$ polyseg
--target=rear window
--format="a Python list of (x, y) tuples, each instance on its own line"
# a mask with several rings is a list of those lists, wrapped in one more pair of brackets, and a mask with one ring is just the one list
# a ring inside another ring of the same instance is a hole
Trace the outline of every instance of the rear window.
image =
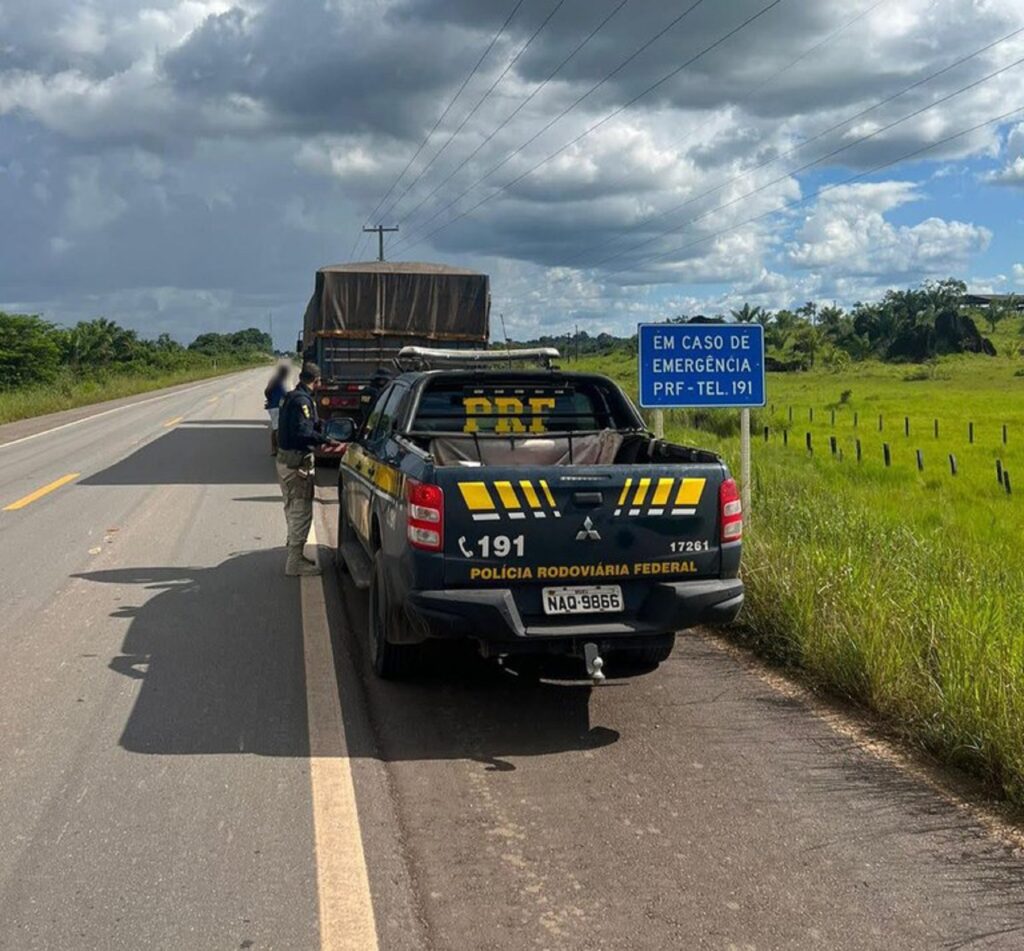
[(606, 392), (591, 382), (584, 381), (562, 384), (529, 384), (477, 383), (445, 380), (435, 382), (423, 393), (412, 430), (426, 433), (466, 433), (522, 435), (591, 431), (633, 425), (632, 421), (624, 422), (622, 412), (615, 413)]

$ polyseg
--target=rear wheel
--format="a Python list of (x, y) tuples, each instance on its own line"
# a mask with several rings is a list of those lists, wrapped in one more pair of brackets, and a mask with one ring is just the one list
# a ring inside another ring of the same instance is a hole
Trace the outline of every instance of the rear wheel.
[(393, 638), (407, 622), (401, 612), (392, 602), (387, 586), (383, 569), (383, 554), (378, 550), (374, 559), (369, 596), (370, 603), (369, 618), (369, 653), (371, 665), (375, 673), (383, 679), (405, 679), (411, 676), (420, 661), (421, 650), (418, 644), (392, 644), (388, 638), (389, 632)]

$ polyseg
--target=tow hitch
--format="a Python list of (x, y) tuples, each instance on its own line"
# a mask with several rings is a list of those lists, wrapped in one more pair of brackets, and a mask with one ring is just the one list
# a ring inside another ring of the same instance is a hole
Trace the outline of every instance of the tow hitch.
[(595, 686), (607, 680), (603, 671), (604, 663), (603, 659), (600, 655), (598, 646), (591, 642), (584, 644), (584, 656), (587, 673)]

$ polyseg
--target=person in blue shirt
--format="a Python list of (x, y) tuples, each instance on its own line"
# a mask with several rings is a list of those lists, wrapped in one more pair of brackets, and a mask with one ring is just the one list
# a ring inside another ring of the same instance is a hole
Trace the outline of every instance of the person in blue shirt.
[(279, 414), (281, 405), (287, 393), (287, 381), (289, 370), (288, 365), (282, 364), (277, 369), (264, 391), (265, 399), (265, 408), (268, 413), (270, 424), (271, 448), (271, 454), (276, 456), (278, 447)]
[(308, 362), (303, 365), (296, 388), (287, 394), (281, 404), (276, 466), (283, 497), (288, 532), (287, 541), (288, 555), (284, 574), (291, 576), (320, 574), (315, 560), (304, 557), (304, 548), (312, 522), (315, 481), (315, 463), (314, 450), (319, 446), (336, 442), (323, 434), (313, 394), (320, 383), (320, 370), (315, 364)]

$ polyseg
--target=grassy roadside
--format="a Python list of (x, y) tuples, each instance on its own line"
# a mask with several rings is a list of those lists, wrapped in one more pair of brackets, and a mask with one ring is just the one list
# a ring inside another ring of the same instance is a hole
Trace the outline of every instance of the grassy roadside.
[[(769, 408), (756, 415), (754, 490), (744, 569), (748, 598), (737, 636), (768, 656), (808, 672), (816, 681), (875, 710), (912, 740), (946, 760), (981, 775), (1018, 803), (1024, 803), (1024, 550), (1024, 382), (1015, 359), (957, 358), (942, 362), (926, 380), (913, 368), (862, 364), (842, 373), (818, 372), (769, 376)], [(736, 413), (705, 416), (669, 413), (668, 437), (717, 450), (737, 468)], [(614, 376), (635, 393), (636, 361), (612, 356), (579, 364)], [(996, 459), (1020, 476), (1012, 496), (995, 480)], [(882, 442), (890, 444), (893, 465), (883, 465)], [(949, 472), (948, 454), (958, 457), (958, 475)], [(921, 448), (927, 464), (918, 471), (916, 450)], [(813, 454), (806, 451), (806, 433), (812, 433)], [(975, 442), (968, 437), (968, 422), (975, 422)], [(856, 440), (862, 443), (863, 461), (856, 460)], [(831, 454), (830, 438), (843, 453)]]
[(125, 397), (186, 383), (222, 376), (245, 369), (265, 365), (262, 361), (217, 366), (196, 367), (154, 374), (123, 373), (78, 380), (67, 377), (52, 384), (0, 391), (0, 424)]

